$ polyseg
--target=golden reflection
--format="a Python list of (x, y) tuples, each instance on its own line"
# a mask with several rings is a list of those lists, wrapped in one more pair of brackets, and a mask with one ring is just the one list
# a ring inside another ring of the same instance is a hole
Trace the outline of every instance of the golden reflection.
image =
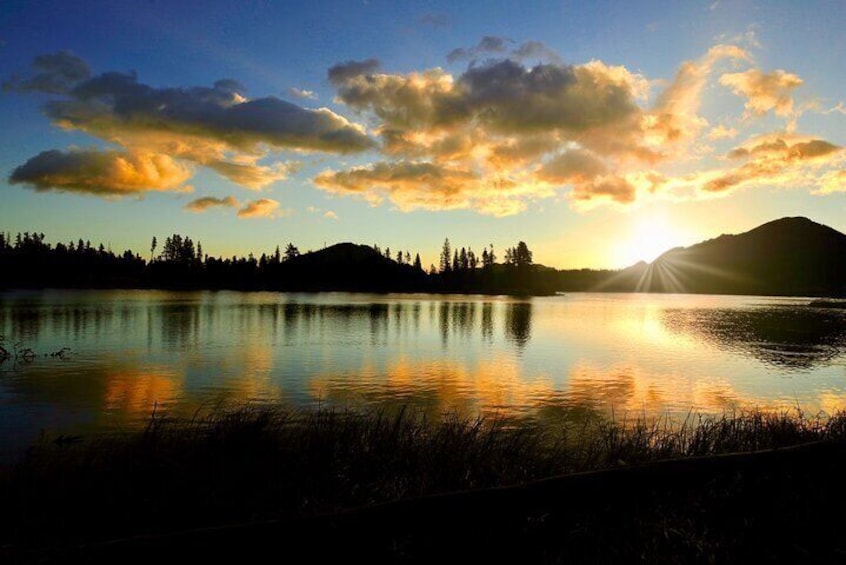
[(752, 400), (742, 397), (727, 380), (719, 378), (707, 379), (700, 378), (692, 379), (680, 373), (656, 373), (631, 364), (620, 364), (607, 368), (599, 367), (585, 361), (581, 361), (571, 370), (568, 395), (574, 403), (588, 405), (598, 410), (609, 413), (651, 417), (671, 413), (684, 413), (694, 406), (697, 414), (719, 414), (732, 411)]
[(123, 413), (131, 418), (147, 417), (152, 413), (156, 405), (165, 405), (176, 401), (182, 392), (184, 376), (171, 367), (140, 367), (138, 368), (123, 368), (119, 372), (107, 374), (105, 379), (104, 406), (107, 411)]
[(239, 350), (231, 360), (242, 368), (238, 376), (227, 380), (225, 386), (230, 395), (241, 401), (248, 401), (259, 400), (263, 402), (279, 400), (282, 396), (280, 388), (273, 380), (272, 376), (274, 367), (274, 353), (272, 347), (259, 345), (247, 345)]
[(433, 413), (479, 413), (483, 415), (511, 416), (521, 414), (540, 399), (549, 398), (555, 394), (554, 385), (546, 375), (524, 376), (518, 361), (503, 355), (468, 363), (450, 359), (428, 360), (416, 360), (403, 356), (388, 364), (383, 373), (375, 372), (372, 367), (365, 367), (352, 378), (339, 379), (336, 375), (320, 374), (310, 380), (309, 389), (314, 397), (330, 401), (348, 403), (353, 400), (367, 404), (383, 401), (389, 404), (406, 404), (426, 407)]

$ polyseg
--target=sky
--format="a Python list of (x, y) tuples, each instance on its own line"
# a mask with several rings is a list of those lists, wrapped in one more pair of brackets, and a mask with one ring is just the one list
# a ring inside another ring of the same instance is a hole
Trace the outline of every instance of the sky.
[(209, 256), (259, 255), (291, 242), (303, 252), (346, 240), (420, 254), (424, 265), (435, 263), (445, 237), (456, 248), (493, 246), (501, 260), (506, 248), (525, 240), (538, 263), (560, 268), (621, 268), (673, 248), (748, 229), (783, 216), (805, 216), (846, 233), (846, 34), (846, 1), (794, 1), (400, 2), (381, 0), (323, 2), (5, 1), (0, 13), (0, 231), (43, 233), (51, 243), (81, 239), (149, 256), (151, 239), (178, 233), (199, 241)]

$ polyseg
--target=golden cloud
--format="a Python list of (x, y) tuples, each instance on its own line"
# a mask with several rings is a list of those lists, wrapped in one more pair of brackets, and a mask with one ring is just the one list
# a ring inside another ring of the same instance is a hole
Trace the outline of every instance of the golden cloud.
[(184, 208), (190, 211), (199, 213), (215, 207), (220, 207), (237, 208), (239, 205), (238, 201), (232, 196), (228, 196), (223, 198), (209, 197), (203, 197), (190, 201)]
[(820, 194), (829, 194), (837, 192), (846, 192), (846, 170), (840, 170), (831, 171), (822, 176), (818, 192)]
[(278, 217), (282, 214), (278, 209), (280, 205), (278, 201), (271, 199), (261, 199), (248, 202), (236, 213), (239, 218), (274, 218)]
[(711, 193), (723, 192), (744, 185), (765, 183), (769, 185), (799, 185), (814, 184), (819, 187), (819, 191), (825, 193), (833, 178), (830, 173), (821, 175), (811, 173), (822, 168), (837, 164), (842, 158), (843, 149), (824, 140), (789, 134), (773, 134), (757, 137), (729, 152), (728, 157), (734, 159), (745, 159), (744, 163), (736, 168), (714, 175), (702, 184), (702, 190)]
[(731, 45), (718, 45), (711, 48), (703, 58), (698, 61), (688, 61), (682, 64), (674, 79), (660, 95), (653, 110), (644, 117), (648, 136), (653, 144), (662, 145), (683, 142), (695, 138), (707, 124), (707, 120), (699, 115), (702, 93), (713, 67), (721, 60), (749, 60), (750, 56), (741, 48)]
[(192, 170), (167, 155), (130, 152), (73, 149), (69, 151), (52, 150), (42, 152), (14, 170), (9, 179), (12, 184), (26, 184), (38, 191), (61, 191), (103, 196), (137, 195), (152, 191), (167, 191), (184, 192), (192, 190), (183, 184), (192, 176)]
[(745, 107), (751, 114), (760, 116), (771, 110), (781, 116), (790, 116), (793, 112), (793, 103), (792, 92), (804, 82), (797, 75), (780, 70), (765, 73), (758, 69), (750, 69), (743, 72), (722, 75), (719, 80), (720, 84), (730, 87), (735, 94), (746, 97)]
[[(55, 96), (43, 106), (46, 116), (59, 127), (82, 131), (124, 148), (126, 157), (121, 161), (117, 152), (44, 152), (17, 169), (12, 182), (27, 182), (42, 190), (55, 189), (105, 195), (150, 190), (168, 190), (188, 177), (191, 169), (174, 158), (209, 167), (230, 180), (247, 188), (258, 189), (285, 178), (299, 166), (295, 163), (258, 164), (268, 151), (324, 152), (342, 154), (360, 152), (376, 146), (363, 127), (326, 108), (308, 109), (274, 97), (248, 99), (242, 93), (244, 88), (234, 80), (220, 80), (211, 87), (159, 88), (140, 83), (135, 74), (112, 72), (93, 75), (85, 61), (67, 51), (35, 58), (32, 76), (14, 78), (4, 86), (22, 92), (44, 92)], [(49, 176), (34, 170), (49, 168)], [(85, 171), (89, 179), (73, 172)]]

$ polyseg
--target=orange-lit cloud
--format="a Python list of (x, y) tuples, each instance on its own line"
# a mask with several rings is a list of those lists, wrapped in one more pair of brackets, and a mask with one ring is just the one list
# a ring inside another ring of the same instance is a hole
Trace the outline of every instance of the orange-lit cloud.
[(278, 201), (271, 199), (262, 199), (241, 203), (231, 196), (221, 198), (208, 196), (195, 199), (185, 205), (185, 209), (193, 212), (200, 213), (207, 211), (214, 208), (229, 208), (238, 209), (237, 216), (244, 219), (257, 218), (267, 218), (271, 219), (280, 217), (287, 214), (288, 211), (279, 210), (280, 204)]
[(248, 202), (236, 213), (239, 218), (273, 218), (278, 217), (283, 214), (279, 209), (280, 203), (272, 199), (261, 199)]
[[(374, 131), (382, 138), (382, 153), (394, 159), (342, 171), (327, 171), (315, 177), (316, 186), (337, 193), (355, 194), (375, 204), (387, 199), (401, 209), (472, 209), (490, 215), (507, 215), (522, 211), (530, 200), (549, 197), (564, 183), (578, 184), (579, 199), (608, 198), (622, 202), (633, 198), (594, 178), (622, 160), (654, 159), (656, 152), (642, 143), (642, 112), (636, 103), (649, 90), (645, 80), (621, 67), (611, 67), (596, 61), (578, 67), (554, 63), (525, 67), (516, 60), (506, 59), (472, 66), (458, 78), (438, 68), (404, 75), (377, 73), (376, 61), (350, 62), (330, 69), (330, 79), (338, 88), (338, 100), (358, 112), (372, 114), (378, 119)], [(473, 51), (497, 49), (506, 43), (488, 38)], [(576, 167), (575, 161), (582, 161), (588, 169), (570, 171), (562, 178), (561, 169)], [(527, 54), (543, 47), (540, 43), (520, 46)]]
[(846, 169), (840, 169), (842, 170), (831, 171), (822, 176), (818, 192), (821, 194), (829, 194), (837, 192), (846, 192)]
[[(148, 190), (170, 190), (176, 177), (183, 183), (190, 168), (178, 161), (190, 162), (209, 168), (245, 188), (258, 189), (285, 178), (299, 167), (297, 163), (276, 162), (267, 165), (257, 162), (270, 152), (289, 151), (301, 152), (356, 153), (372, 148), (375, 144), (362, 127), (326, 108), (308, 109), (274, 97), (247, 99), (242, 85), (232, 80), (220, 80), (210, 87), (158, 88), (141, 83), (133, 73), (108, 72), (94, 76), (85, 61), (67, 52), (36, 57), (31, 76), (13, 78), (4, 85), (20, 92), (42, 92), (55, 96), (44, 105), (44, 112), (55, 125), (68, 130), (78, 130), (124, 148), (127, 155), (167, 155), (168, 162), (157, 159), (158, 178), (155, 171), (136, 162), (136, 179), (130, 180), (107, 167), (105, 160), (118, 161), (117, 152), (104, 152), (97, 159), (90, 150), (83, 161), (81, 152), (44, 152), (15, 171), (22, 171), (14, 180), (30, 182), (41, 189), (69, 190), (105, 195)], [(23, 175), (37, 166), (48, 165), (68, 170), (95, 167), (95, 180), (74, 179), (55, 173), (50, 176)]]
[(825, 192), (826, 180), (832, 177), (815, 174), (817, 170), (837, 163), (842, 160), (842, 148), (823, 140), (792, 135), (783, 134), (762, 136), (754, 139), (730, 151), (728, 156), (733, 159), (741, 159), (746, 162), (735, 168), (714, 175), (703, 183), (702, 190), (706, 192), (719, 193), (750, 184), (787, 185), (795, 184), (816, 186), (820, 192)]
[[(803, 80), (788, 71), (761, 72), (747, 48), (757, 49), (753, 30), (734, 44), (716, 44), (698, 59), (681, 62), (675, 75), (666, 80), (650, 78), (626, 68), (597, 60), (567, 65), (547, 46), (534, 40), (518, 44), (507, 38), (487, 35), (476, 45), (449, 51), (448, 62), (468, 62), (462, 73), (433, 68), (394, 74), (383, 69), (379, 59), (349, 60), (328, 68), (327, 79), (336, 92), (335, 103), (348, 110), (357, 122), (330, 108), (309, 109), (275, 97), (247, 98), (244, 87), (232, 80), (217, 81), (212, 87), (160, 88), (144, 84), (133, 74), (110, 72), (95, 75), (84, 60), (65, 52), (37, 57), (32, 74), (7, 81), (6, 88), (52, 95), (44, 112), (57, 127), (85, 132), (124, 150), (100, 154), (113, 155), (162, 156), (157, 169), (136, 165), (135, 181), (117, 182), (119, 175), (73, 175), (76, 159), (65, 158), (61, 169), (68, 175), (33, 173), (49, 160), (42, 153), (14, 171), (11, 181), (28, 183), (40, 190), (67, 190), (107, 196), (152, 190), (180, 190), (196, 167), (204, 167), (245, 188), (259, 190), (298, 174), (301, 165), (280, 153), (358, 154), (366, 157), (351, 164), (334, 163), (311, 179), (317, 189), (361, 199), (375, 206), (386, 203), (402, 211), (467, 209), (495, 217), (523, 212), (533, 202), (563, 194), (579, 209), (606, 203), (628, 205), (647, 198), (699, 198), (765, 183), (809, 187), (821, 194), (836, 191), (843, 158), (839, 148), (818, 136), (797, 134), (797, 121), (812, 105), (795, 97)], [(705, 99), (715, 87), (745, 97), (745, 109), (718, 116), (704, 116)], [(239, 210), (240, 217), (268, 217), (282, 213), (265, 198)], [(745, 119), (770, 113), (788, 122), (780, 133), (766, 133), (764, 120)], [(292, 98), (313, 98), (313, 92), (292, 88), (286, 92)], [(733, 139), (747, 140), (728, 152), (725, 145)]]
[[(524, 211), (529, 203), (563, 191), (578, 208), (608, 202), (626, 205), (647, 197), (693, 198), (759, 182), (786, 182), (800, 178), (807, 187), (810, 175), (819, 180), (840, 149), (820, 138), (801, 139), (792, 133), (786, 150), (767, 156), (761, 146), (743, 162), (727, 169), (717, 150), (703, 141), (718, 143), (741, 136), (749, 125), (739, 116), (723, 115), (715, 127), (701, 112), (708, 88), (720, 84), (747, 98), (746, 111), (757, 115), (772, 110), (776, 115), (790, 118), (789, 131), (795, 130), (794, 91), (803, 82), (795, 75), (781, 71), (766, 73), (754, 68), (751, 53), (736, 44), (713, 45), (700, 59), (683, 62), (674, 76), (653, 96), (651, 91), (662, 84), (622, 67), (594, 60), (581, 65), (564, 65), (542, 44), (531, 41), (514, 48), (510, 39), (488, 36), (475, 46), (450, 51), (448, 61), (471, 61), (463, 73), (453, 74), (439, 68), (396, 74), (383, 72), (378, 59), (340, 64), (329, 70), (329, 81), (337, 88), (337, 101), (371, 120), (372, 132), (380, 138), (382, 160), (344, 170), (326, 170), (313, 180), (318, 187), (337, 194), (355, 195), (375, 205), (388, 201), (401, 210), (472, 209), (484, 214), (507, 215)], [(546, 53), (547, 62), (528, 67), (521, 61)], [(688, 171), (669, 174), (682, 163)], [(749, 143), (763, 137), (756, 131)], [(728, 157), (736, 159), (742, 156), (733, 151)], [(738, 72), (725, 73), (742, 67), (752, 67)], [(742, 41), (755, 48), (755, 41)]]
[(299, 163), (279, 163), (269, 166), (261, 166), (249, 161), (242, 162), (212, 161), (205, 164), (210, 168), (237, 184), (249, 189), (258, 190), (276, 181), (286, 179), (292, 172), (296, 172), (299, 168)]
[(166, 155), (144, 153), (74, 149), (67, 151), (52, 150), (42, 152), (14, 170), (10, 176), (10, 183), (25, 184), (39, 191), (61, 191), (112, 197), (141, 194), (152, 191), (173, 191), (180, 192), (191, 191), (184, 184), (192, 175), (191, 169)]
[(750, 69), (744, 72), (721, 75), (719, 83), (730, 87), (735, 94), (748, 98), (745, 105), (750, 114), (760, 116), (771, 110), (781, 116), (790, 116), (793, 112), (794, 106), (792, 92), (804, 82), (797, 75), (780, 70), (765, 73), (758, 69)]
[(478, 176), (476, 172), (428, 162), (399, 161), (377, 163), (367, 167), (360, 167), (340, 172), (326, 171), (317, 176), (314, 181), (317, 186), (335, 194), (356, 195), (376, 206), (386, 198), (403, 211), (418, 209), (436, 210), (455, 209), (474, 209), (483, 214), (495, 216), (506, 216), (522, 211), (525, 206), (523, 199), (536, 195), (551, 196), (552, 190), (548, 187), (536, 187), (530, 178), (519, 184), (512, 179)]
[(728, 139), (732, 139), (736, 137), (739, 133), (737, 129), (732, 127), (728, 127), (723, 125), (718, 125), (710, 130), (707, 135), (708, 139), (713, 140)]
[(703, 58), (698, 61), (687, 61), (682, 64), (674, 79), (659, 96), (655, 108), (646, 115), (648, 134), (654, 143), (661, 145), (685, 142), (697, 136), (707, 124), (707, 120), (699, 114), (701, 103), (702, 93), (713, 67), (722, 60), (749, 60), (750, 57), (746, 51), (734, 45), (718, 45), (711, 48)]
[(203, 212), (209, 209), (217, 207), (232, 208), (240, 207), (238, 202), (233, 196), (228, 196), (223, 198), (209, 197), (202, 197), (191, 201), (185, 205), (185, 209), (194, 212)]

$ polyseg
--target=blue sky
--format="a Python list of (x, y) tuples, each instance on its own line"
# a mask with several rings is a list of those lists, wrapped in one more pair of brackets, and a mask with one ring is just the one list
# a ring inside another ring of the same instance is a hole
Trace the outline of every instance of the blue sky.
[(291, 241), (303, 251), (345, 240), (422, 253), (423, 263), (435, 262), (443, 238), (478, 250), (491, 243), (500, 250), (524, 239), (541, 263), (563, 268), (621, 267), (671, 247), (748, 229), (781, 216), (803, 215), (846, 232), (846, 110), (843, 96), (846, 5), (840, 1), (792, 2), (369, 2), (6, 2), (0, 16), (0, 108), (1, 230), (44, 232), (50, 242), (84, 238), (147, 254), (152, 236), (191, 235), (211, 255), (259, 254)]

